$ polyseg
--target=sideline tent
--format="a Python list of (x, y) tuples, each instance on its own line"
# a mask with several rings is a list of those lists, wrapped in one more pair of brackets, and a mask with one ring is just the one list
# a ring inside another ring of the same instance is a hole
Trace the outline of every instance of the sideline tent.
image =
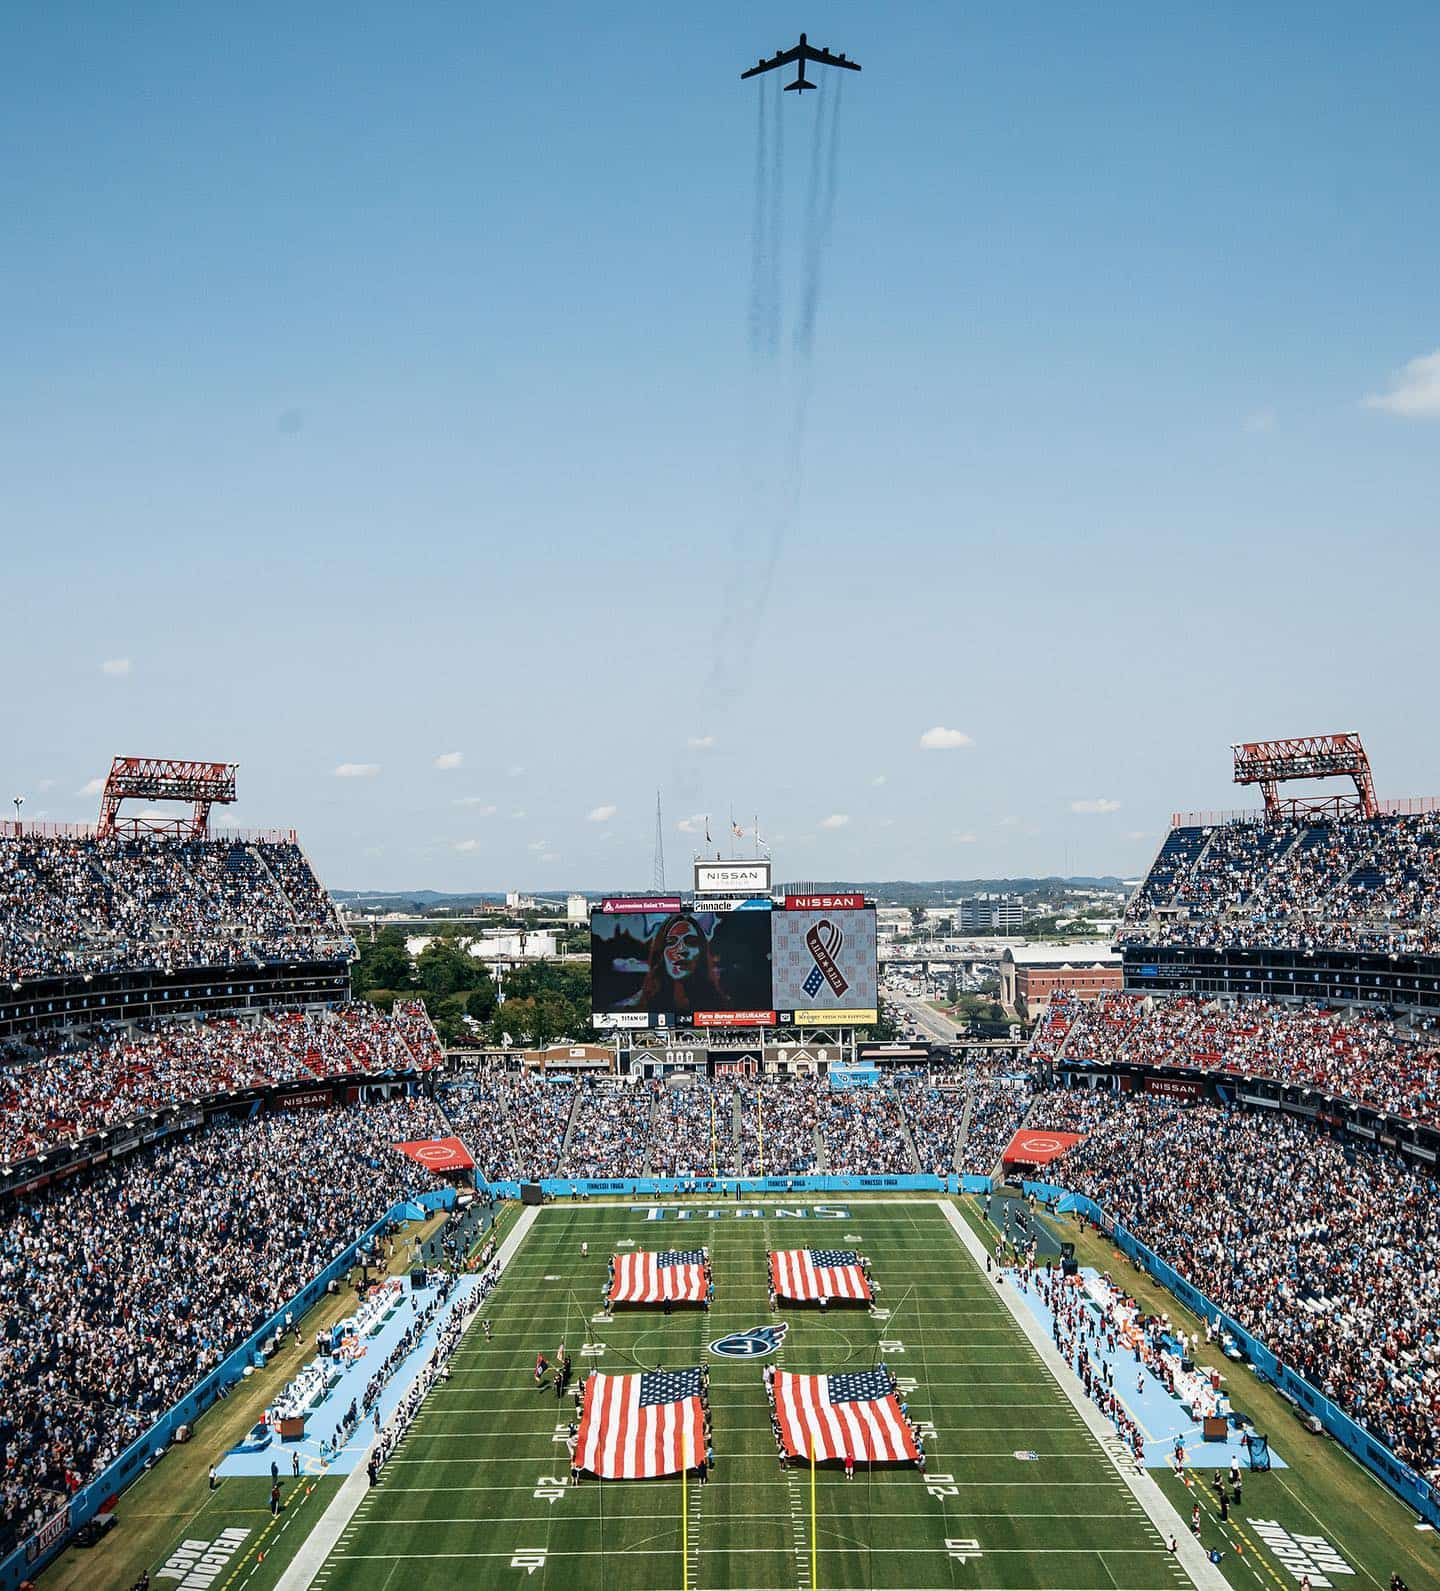
[(411, 1141), (396, 1143), (394, 1147), (416, 1163), (435, 1173), (474, 1169), (475, 1162), (463, 1143), (456, 1137)]
[(1085, 1135), (1068, 1132), (1055, 1132), (1032, 1129), (1022, 1129), (1016, 1132), (1002, 1157), (1005, 1165), (1048, 1165), (1084, 1140)]

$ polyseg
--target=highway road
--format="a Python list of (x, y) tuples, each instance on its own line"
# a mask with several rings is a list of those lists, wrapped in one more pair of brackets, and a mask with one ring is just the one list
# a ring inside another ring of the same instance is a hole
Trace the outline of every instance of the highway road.
[(903, 1019), (917, 1028), (923, 1037), (934, 1042), (950, 1044), (958, 1037), (955, 1024), (932, 1008), (922, 1000), (913, 997), (889, 995), (886, 1004), (893, 1003), (899, 1013), (903, 1013)]

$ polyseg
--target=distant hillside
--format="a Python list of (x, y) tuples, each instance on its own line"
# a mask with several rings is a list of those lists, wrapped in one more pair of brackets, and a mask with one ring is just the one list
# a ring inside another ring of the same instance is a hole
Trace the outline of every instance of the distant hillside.
[[(882, 903), (940, 907), (979, 893), (1008, 893), (1029, 897), (1051, 895), (1066, 888), (1121, 890), (1126, 887), (1123, 880), (1110, 876), (1038, 877), (922, 881), (904, 880), (806, 880), (804, 889), (819, 892), (862, 891)], [(389, 911), (458, 910), (504, 902), (504, 892), (447, 893), (431, 890), (365, 891), (337, 889), (330, 892), (341, 903)], [(602, 890), (582, 891), (595, 900), (607, 894), (635, 893), (633, 884)], [(567, 891), (548, 890), (534, 899), (563, 906)]]

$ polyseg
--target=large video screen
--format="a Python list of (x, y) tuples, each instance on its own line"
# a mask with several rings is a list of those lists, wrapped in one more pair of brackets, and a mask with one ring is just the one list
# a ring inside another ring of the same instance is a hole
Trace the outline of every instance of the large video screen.
[(774, 1004), (781, 1022), (871, 1024), (878, 1020), (877, 936), (875, 908), (846, 906), (835, 909), (819, 908), (789, 909), (772, 913), (772, 968)]
[(591, 916), (592, 1020), (597, 1028), (768, 1026), (776, 1021), (771, 992), (771, 912), (767, 909), (740, 909), (724, 912), (674, 910), (665, 912), (595, 911)]

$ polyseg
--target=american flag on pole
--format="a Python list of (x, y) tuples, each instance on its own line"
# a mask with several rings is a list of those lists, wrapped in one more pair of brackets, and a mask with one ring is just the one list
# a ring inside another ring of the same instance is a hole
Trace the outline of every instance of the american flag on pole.
[(790, 1251), (772, 1251), (769, 1256), (772, 1287), (777, 1296), (798, 1301), (829, 1299), (871, 1301), (872, 1295), (857, 1252), (848, 1250), (794, 1250)]
[(646, 1478), (673, 1474), (696, 1466), (704, 1456), (704, 1425), (701, 1398), (701, 1370), (695, 1368), (624, 1375), (593, 1373), (587, 1378), (575, 1462), (580, 1469), (607, 1479)]
[(900, 1410), (889, 1372), (883, 1368), (839, 1375), (806, 1375), (777, 1371), (772, 1379), (775, 1405), (787, 1454), (809, 1461), (813, 1439), (815, 1461), (844, 1459), (848, 1452), (855, 1460), (869, 1463), (915, 1461), (919, 1457), (910, 1426)]
[(648, 1304), (669, 1302), (704, 1303), (707, 1287), (706, 1262), (703, 1250), (689, 1251), (637, 1251), (613, 1256), (614, 1278), (609, 1295), (610, 1303)]

